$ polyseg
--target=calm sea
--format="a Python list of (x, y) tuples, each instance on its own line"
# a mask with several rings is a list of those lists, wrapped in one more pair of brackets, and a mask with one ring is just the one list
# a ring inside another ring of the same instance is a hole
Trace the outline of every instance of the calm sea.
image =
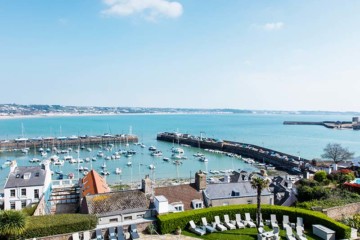
[[(128, 182), (137, 182), (147, 174), (152, 175), (156, 178), (188, 178), (193, 175), (195, 171), (201, 170), (208, 171), (212, 170), (241, 169), (252, 171), (254, 167), (236, 158), (232, 158), (222, 155), (203, 152), (209, 159), (208, 163), (200, 162), (192, 155), (200, 150), (196, 148), (183, 147), (188, 158), (180, 166), (161, 160), (165, 157), (170, 157), (173, 144), (156, 141), (156, 133), (166, 131), (175, 131), (208, 137), (250, 143), (310, 159), (319, 158), (326, 144), (330, 142), (339, 143), (353, 151), (358, 155), (360, 147), (360, 132), (351, 130), (335, 130), (327, 129), (321, 126), (299, 126), (283, 125), (283, 121), (287, 120), (302, 121), (320, 121), (331, 120), (350, 121), (352, 116), (338, 115), (289, 115), (283, 114), (279, 115), (241, 114), (211, 114), (188, 115), (184, 114), (170, 115), (150, 115), (89, 116), (77, 117), (52, 117), (21, 119), (0, 120), (0, 139), (12, 139), (23, 136), (28, 138), (54, 136), (91, 135), (109, 133), (114, 134), (129, 133), (130, 129), (147, 147), (143, 148), (131, 144), (128, 148), (138, 152), (131, 158), (132, 167), (127, 166), (128, 159), (123, 156), (119, 159), (106, 161), (108, 169), (112, 174), (106, 178), (109, 183)], [(40, 158), (39, 153), (31, 151), (26, 155), (19, 153), (0, 154), (0, 162), (1, 166), (6, 160), (16, 159), (19, 165), (32, 165), (28, 161), (35, 156)], [(54, 166), (53, 170), (60, 170), (67, 174), (71, 172), (77, 176), (77, 164), (66, 163), (61, 169)], [(158, 158), (150, 156), (147, 148), (152, 145), (163, 151), (164, 156)], [(81, 165), (101, 171), (101, 166), (105, 160), (99, 159), (90, 163), (82, 163)], [(93, 152), (80, 151), (80, 158), (94, 157), (99, 149), (93, 145)], [(0, 187), (4, 183), (10, 169), (6, 168), (0, 171)], [(124, 172), (120, 175), (115, 175), (115, 167), (120, 167)], [(149, 169), (149, 164), (153, 164), (157, 167), (153, 172)], [(115, 146), (113, 150), (126, 149), (125, 146)], [(77, 154), (73, 150), (72, 155), (77, 159)], [(111, 155), (111, 152), (105, 152), (105, 155)]]

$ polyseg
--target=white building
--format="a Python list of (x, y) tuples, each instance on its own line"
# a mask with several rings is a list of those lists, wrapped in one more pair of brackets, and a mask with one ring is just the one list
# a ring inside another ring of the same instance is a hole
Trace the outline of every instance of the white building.
[(4, 189), (4, 209), (8, 210), (12, 209), (17, 210), (30, 206), (39, 202), (45, 192), (49, 189), (51, 182), (51, 173), (49, 165), (49, 161), (46, 161), (41, 164), (41, 166), (19, 166), (18, 168), (16, 161), (13, 161), (10, 166), (10, 172), (5, 184)]

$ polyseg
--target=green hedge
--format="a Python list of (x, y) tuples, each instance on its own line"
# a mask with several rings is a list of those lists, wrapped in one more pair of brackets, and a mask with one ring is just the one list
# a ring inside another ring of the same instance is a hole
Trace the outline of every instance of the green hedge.
[(55, 235), (74, 232), (87, 230), (96, 228), (97, 222), (97, 217), (92, 215), (78, 214), (61, 214), (57, 215), (33, 216), (28, 218), (29, 223), (23, 236), (25, 238), (31, 238), (47, 236)]
[[(167, 214), (158, 216), (160, 230), (162, 234), (170, 233), (174, 231), (178, 226), (183, 229), (186, 228), (189, 221), (193, 219), (195, 223), (200, 224), (202, 217), (206, 217), (209, 223), (214, 221), (214, 217), (218, 215), (222, 220), (224, 214), (228, 214), (231, 219), (235, 219), (235, 214), (240, 213), (243, 221), (245, 217), (244, 213), (250, 213), (253, 220), (255, 221), (256, 212), (257, 210), (256, 205), (234, 205), (230, 206), (213, 207), (202, 209), (186, 211), (184, 212)], [(281, 223), (283, 215), (288, 215), (291, 222), (296, 222), (296, 217), (302, 217), (304, 222), (305, 228), (310, 229), (312, 228), (312, 224), (321, 224), (335, 231), (336, 231), (336, 239), (350, 238), (351, 228), (326, 216), (325, 214), (318, 212), (297, 208), (268, 205), (262, 205), (262, 214), (263, 220), (270, 219), (270, 214), (277, 214), (277, 221)]]

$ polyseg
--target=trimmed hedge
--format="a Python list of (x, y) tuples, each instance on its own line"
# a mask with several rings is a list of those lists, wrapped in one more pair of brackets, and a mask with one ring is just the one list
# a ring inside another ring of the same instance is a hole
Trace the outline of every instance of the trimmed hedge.
[(61, 234), (74, 232), (87, 230), (96, 228), (97, 223), (97, 217), (93, 215), (79, 214), (60, 214), (58, 215), (32, 216), (27, 219), (29, 223), (24, 234), (21, 236), (24, 238), (32, 238), (48, 236)]
[[(209, 222), (213, 221), (214, 217), (218, 215), (222, 219), (224, 214), (228, 214), (231, 219), (235, 219), (235, 214), (240, 213), (243, 219), (245, 218), (244, 213), (250, 213), (253, 220), (255, 221), (255, 219), (257, 208), (255, 204), (250, 205), (236, 205), (216, 207), (207, 208), (176, 213), (172, 213), (158, 216), (160, 232), (164, 234), (173, 232), (178, 226), (183, 229), (187, 227), (189, 221), (193, 219), (195, 223), (200, 224), (202, 217), (206, 217)], [(270, 214), (277, 214), (277, 221), (281, 223), (283, 215), (288, 215), (291, 222), (296, 222), (296, 217), (302, 217), (306, 229), (311, 229), (313, 224), (321, 224), (335, 231), (336, 231), (336, 239), (350, 238), (351, 232), (351, 228), (326, 216), (325, 214), (318, 212), (297, 208), (269, 205), (262, 205), (262, 216), (264, 220), (270, 219)]]

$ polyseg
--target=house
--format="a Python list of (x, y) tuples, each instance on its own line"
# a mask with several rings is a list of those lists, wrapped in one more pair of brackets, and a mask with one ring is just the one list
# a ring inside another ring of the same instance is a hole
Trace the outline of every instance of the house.
[[(250, 181), (241, 181), (243, 182), (231, 183), (227, 183), (209, 184), (203, 192), (205, 205), (208, 207), (242, 204), (255, 204), (257, 201), (257, 190), (252, 188)], [(274, 198), (273, 193), (271, 193), (269, 189), (264, 189), (261, 194), (261, 201), (263, 204), (267, 204), (274, 205)]]
[(162, 187), (158, 187), (154, 189), (155, 196), (162, 196), (160, 199), (164, 201), (164, 197), (168, 201), (169, 207), (169, 212), (179, 212), (192, 209), (198, 209), (204, 207), (202, 191), (201, 190), (205, 188), (206, 184), (206, 176), (203, 172), (199, 172), (195, 174), (195, 184), (185, 184), (177, 185)]
[(99, 194), (87, 195), (83, 198), (81, 209), (81, 213), (86, 214), (95, 214), (98, 218), (98, 224), (119, 223), (124, 223), (135, 220), (145, 218), (151, 216), (151, 212), (149, 209), (149, 201), (141, 190), (126, 190), (128, 191), (123, 191), (103, 193)]
[(289, 199), (292, 194), (292, 190), (293, 186), (292, 178), (288, 176), (286, 177), (285, 177), (278, 176), (274, 177), (269, 187), (272, 192), (273, 192), (274, 196), (274, 204), (277, 205), (283, 205)]
[(31, 206), (39, 202), (39, 201), (47, 191), (50, 191), (51, 180), (50, 161), (45, 161), (39, 166), (17, 166), (16, 160), (11, 162), (10, 168), (10, 172), (4, 187), (4, 209), (7, 210), (11, 209), (16, 210), (20, 210), (26, 207)]

